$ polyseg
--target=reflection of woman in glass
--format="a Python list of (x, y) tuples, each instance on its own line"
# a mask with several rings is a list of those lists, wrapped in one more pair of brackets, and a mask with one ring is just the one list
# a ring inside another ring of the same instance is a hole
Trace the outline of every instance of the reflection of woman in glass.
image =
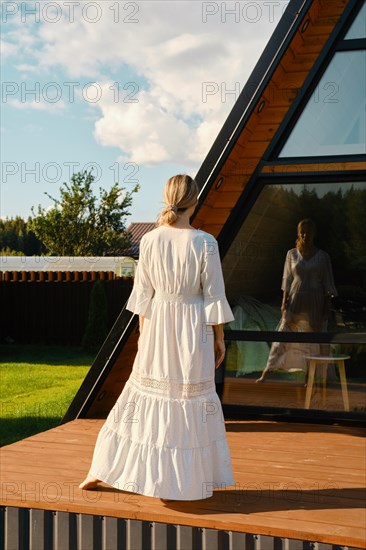
[[(316, 231), (315, 223), (309, 219), (304, 219), (298, 223), (297, 232), (296, 248), (289, 250), (286, 257), (282, 283), (283, 297), (281, 309), (282, 316), (278, 331), (320, 332), (326, 330), (330, 307), (331, 297), (337, 295), (334, 283), (330, 257), (326, 252), (317, 248), (314, 243)], [(268, 373), (278, 369), (288, 370), (306, 370), (306, 361), (305, 356), (309, 354), (319, 354), (319, 346), (315, 344), (301, 345), (282, 343), (273, 343), (265, 369), (257, 382), (262, 382)]]

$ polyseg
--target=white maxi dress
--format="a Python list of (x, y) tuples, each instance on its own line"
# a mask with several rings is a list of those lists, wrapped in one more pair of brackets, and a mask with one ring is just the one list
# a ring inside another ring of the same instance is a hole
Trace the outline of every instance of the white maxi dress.
[(214, 384), (215, 368), (213, 325), (230, 322), (234, 317), (226, 298), (217, 240), (211, 235), (201, 230), (176, 228), (162, 225), (143, 236), (140, 245), (140, 255), (135, 275), (134, 284), (126, 309), (145, 317), (131, 374), (99, 433), (94, 451), (90, 472), (96, 478), (116, 488), (154, 497), (178, 500), (197, 500), (211, 497), (214, 489), (234, 485), (231, 461), (221, 406)]

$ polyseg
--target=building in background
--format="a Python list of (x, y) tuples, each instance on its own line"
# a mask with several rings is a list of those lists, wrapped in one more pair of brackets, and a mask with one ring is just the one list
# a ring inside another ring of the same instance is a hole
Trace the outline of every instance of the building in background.
[[(366, 207), (365, 71), (366, 63), (365, 3), (361, 1), (335, 1), (322, 3), (314, 0), (303, 4), (293, 1), (289, 6), (195, 178), (201, 187), (198, 206), (192, 224), (214, 235), (218, 240), (223, 266), (227, 295), (236, 316), (236, 320), (225, 327), (228, 347), (225, 368), (218, 375), (225, 413), (245, 418), (249, 415), (319, 419), (330, 421), (365, 417), (366, 361)], [(333, 299), (327, 333), (279, 333), (275, 330), (280, 319), (282, 273), (286, 252), (295, 246), (297, 222), (310, 216), (317, 224), (317, 245), (328, 253), (331, 259), (338, 296)], [(301, 359), (305, 368), (292, 372), (277, 372), (263, 384), (256, 383), (266, 364), (272, 342), (278, 341), (291, 343), (294, 358)], [(91, 400), (87, 383), (80, 391), (64, 420), (71, 419), (76, 412), (89, 416), (107, 413), (114, 404), (115, 395), (109, 397), (102, 384), (93, 386), (95, 400)], [(324, 363), (317, 367), (311, 395), (307, 391), (311, 352), (304, 351), (316, 345), (329, 355), (347, 356), (343, 363)], [(124, 311), (125, 331), (119, 335), (120, 354), (125, 360), (127, 376), (135, 351), (129, 342), (137, 320)], [(111, 363), (105, 375), (109, 386), (115, 375)], [(101, 366), (97, 364), (91, 368), (99, 378)], [(89, 396), (88, 408), (84, 403), (84, 394)], [(344, 365), (346, 377), (339, 376)]]

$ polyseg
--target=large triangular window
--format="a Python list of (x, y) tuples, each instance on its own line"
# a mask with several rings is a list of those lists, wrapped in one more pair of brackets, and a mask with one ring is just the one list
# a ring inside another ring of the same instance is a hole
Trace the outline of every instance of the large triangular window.
[(306, 104), (280, 152), (278, 157), (312, 157), (357, 155), (366, 153), (366, 69), (365, 30), (365, 13), (366, 9), (364, 4), (347, 32)]

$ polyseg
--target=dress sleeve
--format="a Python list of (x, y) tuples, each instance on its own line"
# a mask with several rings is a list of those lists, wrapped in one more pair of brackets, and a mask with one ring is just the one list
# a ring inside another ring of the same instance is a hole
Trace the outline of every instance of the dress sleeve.
[(218, 245), (216, 240), (212, 235), (210, 238), (203, 241), (203, 258), (201, 266), (201, 282), (204, 299), (204, 314), (206, 324), (211, 325), (223, 324), (234, 320), (234, 316), (226, 298), (224, 281), (223, 277)]
[(135, 273), (134, 282), (132, 290), (125, 308), (139, 315), (148, 316), (148, 308), (154, 294), (154, 289), (151, 282), (148, 269), (145, 258), (145, 242), (143, 238), (140, 243), (140, 254)]
[(328, 253), (324, 252), (324, 259), (325, 257), (324, 267), (323, 280), (324, 294), (327, 296), (337, 296), (338, 294), (335, 286), (332, 267), (330, 257)]
[(293, 279), (293, 277), (291, 271), (291, 251), (288, 251), (286, 257), (284, 265), (282, 283), (281, 289), (285, 292), (289, 293)]

